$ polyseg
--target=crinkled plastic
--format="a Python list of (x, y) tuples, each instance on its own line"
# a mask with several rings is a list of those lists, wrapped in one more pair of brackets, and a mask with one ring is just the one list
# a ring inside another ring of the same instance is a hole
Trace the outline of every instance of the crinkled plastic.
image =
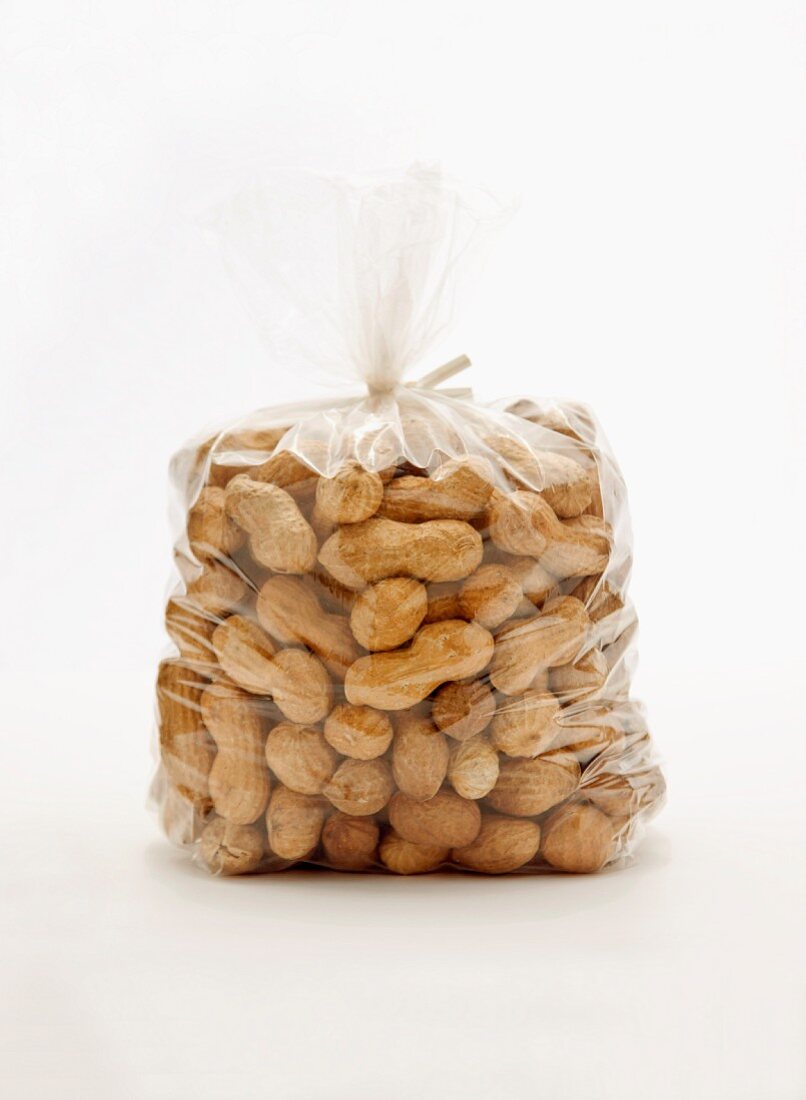
[(416, 873), (450, 868), (489, 873), (599, 870), (629, 861), (645, 823), (663, 802), (665, 785), (654, 756), (643, 708), (629, 697), (637, 618), (627, 596), (632, 546), (624, 482), (600, 428), (585, 406), (525, 397), (481, 405), (466, 391), (440, 387), (468, 362), (461, 357), (415, 383), (408, 380), (449, 325), (455, 288), (507, 212), (486, 194), (458, 187), (431, 168), (415, 168), (402, 175), (349, 182), (287, 175), (219, 207), (208, 218), (279, 369), (333, 378), (334, 397), (258, 411), (190, 442), (172, 460), (177, 578), (165, 615), (173, 650), (157, 675), (159, 766), (151, 789), (166, 833), (214, 874), (278, 871), (302, 863), (344, 870)]

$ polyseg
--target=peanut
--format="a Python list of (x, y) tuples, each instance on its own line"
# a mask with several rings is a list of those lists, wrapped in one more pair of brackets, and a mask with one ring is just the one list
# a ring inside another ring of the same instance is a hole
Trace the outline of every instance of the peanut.
[(194, 554), (198, 557), (222, 555), (227, 556), (239, 548), (244, 543), (244, 533), (226, 512), (225, 504), (226, 494), (223, 488), (205, 487), (201, 491), (196, 501), (189, 511), (187, 527), (189, 543)]
[(204, 827), (204, 816), (178, 791), (180, 790), (167, 780), (160, 794), (160, 822), (167, 836), (173, 843), (183, 847), (190, 845), (199, 838)]
[(306, 724), (319, 722), (328, 712), (332, 702), (332, 686), (326, 670), (316, 656), (299, 649), (287, 649), (277, 652), (270, 638), (255, 622), (234, 614), (216, 628), (212, 637), (212, 644), (221, 666), (230, 678), (248, 691), (257, 694), (271, 695), (283, 715), (293, 722)]
[(312, 571), (316, 561), (317, 543), (316, 536), (291, 495), (272, 483), (257, 481), (242, 473), (232, 480), (226, 490), (226, 511), (249, 536), (249, 547), (255, 561), (278, 573), (302, 574)]
[(624, 742), (624, 734), (614, 717), (606, 718), (608, 711), (604, 709), (591, 711), (590, 707), (581, 712), (575, 713), (576, 707), (569, 707), (561, 715), (557, 737), (552, 744), (552, 748), (565, 750), (573, 754), (580, 763), (585, 765), (606, 749), (613, 747), (617, 748)]
[(203, 814), (211, 808), (209, 776), (215, 754), (215, 747), (202, 721), (201, 708), (201, 694), (208, 681), (180, 661), (166, 660), (159, 667), (157, 686), (160, 750), (166, 773), (180, 794)]
[(493, 474), (489, 463), (479, 457), (446, 462), (432, 477), (404, 476), (391, 481), (384, 492), (379, 514), (391, 520), (407, 522), (418, 522), (432, 520), (470, 520), (485, 509), (493, 488)]
[(494, 629), (514, 614), (522, 598), (523, 590), (521, 583), (517, 576), (504, 565), (488, 564), (480, 567), (464, 582), (459, 595), (460, 617), (476, 622), (487, 629)]
[(392, 743), (393, 727), (388, 717), (384, 712), (365, 707), (340, 704), (328, 715), (324, 725), (324, 735), (329, 744), (339, 753), (348, 757), (361, 760), (371, 760), (383, 755)]
[(457, 582), (444, 582), (436, 584), (432, 584), (427, 587), (427, 611), (423, 621), (426, 624), (465, 617), (461, 604), (461, 585)]
[(600, 649), (591, 649), (574, 663), (552, 668), (549, 673), (550, 689), (564, 702), (578, 701), (596, 694), (606, 683), (609, 671), (607, 661)]
[(254, 700), (242, 691), (223, 684), (213, 684), (205, 690), (201, 698), (202, 715), (206, 726), (216, 744), (218, 750), (210, 771), (209, 782), (211, 795), (216, 812), (233, 824), (244, 825), (253, 823), (265, 811), (270, 787), (269, 777), (264, 760), (264, 726)]
[(180, 598), (168, 600), (165, 616), (166, 629), (183, 659), (196, 663), (215, 664), (216, 658), (212, 644), (212, 636), (217, 624), (215, 620), (198, 614), (192, 607), (186, 607)]
[(398, 788), (410, 797), (419, 801), (430, 799), (438, 792), (446, 775), (449, 761), (449, 751), (446, 739), (429, 719), (409, 712), (402, 714), (397, 718), (392, 753), (392, 763), (393, 775)]
[(457, 794), (466, 799), (475, 800), (485, 797), (496, 784), (499, 773), (499, 759), (496, 750), (486, 738), (478, 736), (467, 741), (455, 743), (451, 749), (448, 770), (448, 779)]
[(448, 683), (437, 692), (432, 705), (432, 719), (441, 730), (457, 741), (466, 741), (483, 732), (489, 724), (495, 712), (495, 699), (489, 687), (480, 680), (469, 683)]
[(429, 800), (420, 803), (402, 792), (394, 793), (389, 805), (389, 820), (394, 830), (404, 839), (420, 845), (433, 847), (462, 848), (472, 843), (478, 834), (481, 826), (481, 814), (477, 803), (463, 798), (451, 791), (442, 790)]
[(553, 753), (531, 759), (522, 758), (501, 760), (498, 781), (486, 800), (496, 811), (517, 816), (536, 816), (568, 798), (577, 787), (581, 774), (579, 764), (571, 754)]
[(207, 561), (197, 576), (187, 584), (186, 602), (206, 615), (221, 615), (228, 612), (243, 600), (247, 593), (248, 586), (240, 575), (220, 562)]
[(263, 841), (258, 830), (253, 825), (239, 825), (219, 817), (209, 822), (203, 830), (200, 843), (200, 851), (201, 857), (211, 872), (222, 875), (236, 875), (249, 873), (257, 869), (263, 856)]
[(448, 860), (450, 852), (449, 847), (431, 844), (424, 845), (416, 844), (403, 838), (392, 829), (384, 837), (380, 846), (380, 857), (383, 864), (395, 873), (405, 875), (427, 873), (437, 869)]
[(508, 495), (498, 494), (493, 500), (489, 514), (490, 535), (495, 545), (508, 553), (536, 558), (546, 571), (559, 579), (586, 575), (601, 572), (608, 563), (610, 548), (610, 532), (603, 520), (593, 516), (582, 516), (566, 521), (560, 520), (542, 496), (526, 491), (517, 491)]
[(413, 579), (400, 577), (382, 580), (366, 589), (358, 595), (350, 615), (350, 626), (357, 641), (368, 650), (378, 651), (394, 649), (410, 639), (421, 624), (426, 613), (428, 602), (425, 586)]
[(490, 681), (500, 691), (509, 695), (518, 694), (528, 689), (535, 676), (544, 670), (574, 660), (583, 646), (590, 623), (582, 603), (572, 597), (558, 597), (546, 603), (536, 616), (506, 625), (498, 632), (490, 672)]
[(258, 618), (264, 629), (284, 644), (304, 644), (317, 655), (334, 675), (342, 677), (357, 658), (359, 650), (345, 618), (337, 614), (328, 614), (322, 608), (315, 594), (300, 578), (270, 577), (260, 589), (256, 605)]
[(373, 864), (379, 838), (379, 827), (371, 818), (351, 816), (336, 812), (326, 821), (322, 834), (322, 844), (326, 858), (331, 865), (339, 869), (354, 870), (362, 870)]
[(484, 813), (479, 834), (469, 846), (452, 850), (451, 857), (456, 863), (470, 870), (493, 874), (513, 872), (534, 858), (540, 845), (541, 831), (539, 824), (523, 818), (514, 818)]
[(622, 598), (609, 582), (603, 582), (601, 575), (592, 575), (586, 577), (573, 588), (570, 594), (585, 603), (591, 622), (598, 622), (607, 617), (615, 614), (624, 607)]
[(276, 726), (269, 732), (265, 747), (265, 758), (268, 765), (283, 785), (297, 794), (316, 795), (321, 793), (336, 769), (338, 757), (319, 730), (285, 721)]
[(613, 850), (613, 829), (609, 818), (591, 804), (577, 804), (563, 807), (550, 816), (543, 825), (541, 853), (546, 862), (556, 869), (570, 872), (589, 873), (600, 870), (607, 862)]
[(309, 855), (318, 845), (326, 813), (325, 802), (320, 798), (313, 797), (291, 790), (284, 786), (278, 786), (272, 794), (266, 815), (267, 836), (271, 851), (284, 860), (300, 860)]
[(337, 581), (353, 589), (396, 575), (413, 577), (425, 581), (446, 581), (462, 579), (470, 574), (481, 562), (483, 551), (481, 536), (466, 522), (451, 520), (435, 520), (413, 525), (382, 518), (372, 518), (361, 523), (343, 527), (327, 539), (319, 552), (319, 560)]
[(387, 764), (382, 759), (366, 760), (347, 759), (340, 764), (323, 791), (328, 800), (340, 811), (351, 816), (370, 816), (380, 811), (388, 802), (394, 789), (394, 783)]
[(492, 721), (490, 739), (496, 748), (510, 757), (525, 757), (532, 758), (540, 755), (548, 749), (562, 731), (557, 721), (561, 712), (558, 702), (552, 694), (532, 690), (524, 692), (521, 696), (506, 701), (497, 711)]
[(273, 484), (300, 499), (306, 499), (313, 496), (316, 490), (318, 475), (316, 471), (290, 451), (278, 451), (265, 462), (250, 469), (250, 476), (253, 480)]
[(376, 653), (359, 659), (348, 670), (345, 680), (345, 692), (349, 702), (389, 710), (402, 710), (421, 701), (443, 682), (474, 676), (483, 670), (489, 662), (494, 649), (492, 636), (477, 624), (454, 620), (422, 627), (408, 648), (389, 652)]
[(592, 487), (590, 474), (580, 463), (566, 455), (544, 450), (532, 450), (518, 439), (499, 435), (487, 441), (506, 460), (508, 476), (519, 488), (537, 490), (560, 517), (572, 517), (581, 514), (591, 503)]
[(347, 524), (359, 522), (367, 519), (377, 512), (384, 496), (384, 483), (378, 474), (366, 470), (355, 461), (345, 465), (333, 478), (320, 478), (316, 488), (316, 509), (323, 519), (335, 524)]

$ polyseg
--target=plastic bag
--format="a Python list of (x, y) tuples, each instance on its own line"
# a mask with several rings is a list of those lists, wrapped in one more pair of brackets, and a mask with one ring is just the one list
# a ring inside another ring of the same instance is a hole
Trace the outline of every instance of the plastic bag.
[(636, 617), (625, 595), (631, 564), (625, 485), (600, 429), (584, 406), (523, 398), (480, 406), (467, 391), (438, 388), (468, 363), (462, 356), (415, 383), (404, 381), (448, 326), (456, 284), (505, 213), (486, 195), (459, 188), (431, 169), (416, 168), (403, 175), (354, 183), (287, 176), (219, 207), (209, 218), (280, 370), (324, 371), (353, 389), (336, 397), (257, 412), (189, 443), (173, 460), (178, 581), (167, 605), (166, 624), (175, 649), (160, 665), (157, 689), (160, 762), (152, 790), (166, 834), (216, 874), (282, 870), (301, 862), (344, 870), (418, 873), (446, 868), (485, 872), (596, 871), (628, 860), (643, 824), (662, 803), (665, 784), (653, 757), (643, 709), (629, 695)]

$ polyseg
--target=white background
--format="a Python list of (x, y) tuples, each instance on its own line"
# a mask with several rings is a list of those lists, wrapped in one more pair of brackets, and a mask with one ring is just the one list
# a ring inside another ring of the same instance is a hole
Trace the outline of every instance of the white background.
[[(806, 404), (806, 11), (801, 3), (640, 0), (635, 3), (269, 2), (20, 0), (2, 5), (2, 464), (2, 766), (0, 1082), (12, 1097), (239, 1098), (443, 1097), (794, 1100), (806, 1096), (804, 949), (804, 496)], [(521, 212), (496, 245), (475, 307), (457, 322), (454, 351), (473, 356), (472, 385), (484, 398), (526, 391), (587, 400), (602, 419), (630, 485), (635, 535), (634, 598), (643, 622), (637, 693), (647, 700), (671, 795), (632, 870), (593, 878), (395, 880), (299, 874), (245, 881), (210, 881), (164, 843), (142, 805), (151, 767), (152, 679), (162, 644), (161, 606), (169, 569), (166, 468), (170, 452), (205, 423), (300, 395), (301, 383), (269, 362), (225, 276), (185, 229), (187, 211), (208, 194), (250, 182), (255, 165), (288, 164), (343, 171), (404, 165), (416, 158), (442, 161), (453, 173), (521, 196)]]

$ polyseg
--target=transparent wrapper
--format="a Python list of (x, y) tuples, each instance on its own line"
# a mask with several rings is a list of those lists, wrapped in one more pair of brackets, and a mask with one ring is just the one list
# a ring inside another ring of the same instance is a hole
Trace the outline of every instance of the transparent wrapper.
[[(599, 426), (585, 406), (526, 398), (481, 405), (468, 392), (438, 388), (467, 363), (457, 359), (415, 384), (404, 379), (447, 325), (456, 279), (502, 214), (488, 199), (450, 184), (431, 169), (415, 169), (403, 176), (354, 183), (286, 178), (218, 209), (210, 220), (275, 355), (303, 369), (324, 365), (329, 374), (362, 384), (363, 392), (257, 412), (187, 445), (173, 460), (178, 581), (165, 612), (174, 651), (160, 665), (157, 688), (159, 765), (152, 790), (166, 834), (216, 874), (282, 870), (302, 863), (349, 871), (412, 874), (451, 868), (479, 872), (591, 872), (625, 863), (665, 792), (641, 706), (629, 698), (637, 618), (627, 598), (631, 543), (624, 482)], [(338, 241), (329, 264), (315, 247), (317, 277), (306, 282), (277, 245), (299, 222), (299, 239)]]

